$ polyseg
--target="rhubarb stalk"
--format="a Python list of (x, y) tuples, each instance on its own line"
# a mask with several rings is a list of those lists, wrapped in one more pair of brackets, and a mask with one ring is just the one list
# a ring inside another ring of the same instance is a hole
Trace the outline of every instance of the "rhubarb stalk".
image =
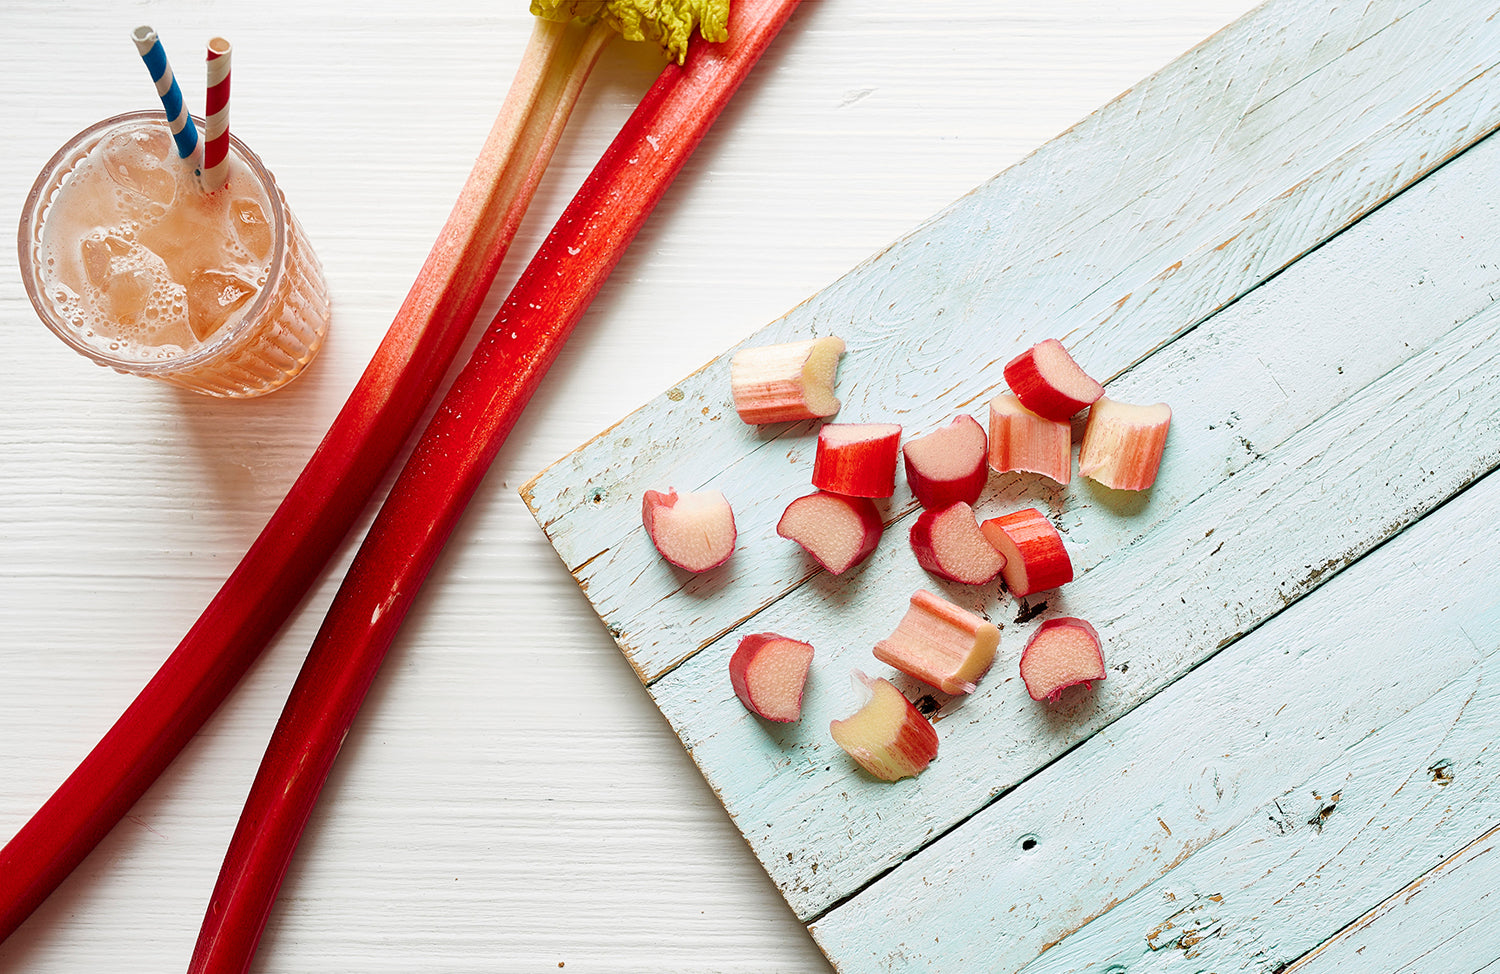
[(614, 32), (609, 27), (538, 20), (500, 113), (444, 227), (380, 347), (305, 468), (244, 558), (154, 677), (68, 779), (0, 852), (0, 941), (9, 936), (107, 834), (221, 704), (303, 598), (357, 518), (410, 435), (466, 337), (598, 53)]
[(246, 970), (298, 839), (354, 716), (419, 588), (489, 466), (568, 335), (694, 147), (797, 4), (797, 0), (737, 0), (724, 44), (693, 46), (683, 66), (669, 64), (630, 117), (533, 258), (440, 405), (386, 499), (331, 606), (278, 723), (231, 842), (194, 954), (192, 972)]

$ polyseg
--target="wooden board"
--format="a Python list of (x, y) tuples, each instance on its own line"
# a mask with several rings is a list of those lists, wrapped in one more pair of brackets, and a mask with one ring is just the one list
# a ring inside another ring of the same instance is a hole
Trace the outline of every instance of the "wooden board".
[[(1019, 606), (995, 586), (939, 588), (1002, 626), (1002, 654), (978, 693), (935, 712), (943, 750), (928, 773), (893, 786), (860, 775), (826, 735), (827, 721), (853, 709), (843, 676), (852, 666), (883, 673), (868, 649), (892, 629), (913, 589), (937, 584), (917, 567), (903, 539), (914, 505), (903, 486), (886, 508), (887, 538), (870, 562), (840, 579), (817, 573), (773, 528), (786, 502), (807, 491), (813, 439), (809, 423), (755, 430), (738, 422), (728, 398), (727, 353), (538, 476), (522, 496), (791, 907), (840, 971), (986, 970), (1175, 969), (1205, 955), (1238, 970), (1279, 970), (1410, 885), (1500, 822), (1485, 721), (1493, 722), (1497, 485), (1485, 475), (1500, 462), (1500, 272), (1495, 177), (1500, 163), (1500, 9), (1495, 4), (1273, 2), (1247, 16), (745, 341), (749, 345), (833, 332), (850, 344), (838, 378), (843, 421), (897, 421), (913, 436), (985, 407), (1012, 355), (1043, 337), (1061, 337), (1117, 399), (1171, 402), (1176, 416), (1160, 480), (1142, 497), (993, 476), (980, 513), (1041, 505), (1064, 533), (1080, 577), (1061, 591)], [(735, 505), (741, 546), (725, 568), (690, 579), (657, 559), (639, 524), (640, 492), (664, 487), (722, 489)], [(770, 731), (735, 703), (724, 666), (740, 634), (769, 629), (800, 635), (819, 648), (802, 722)], [(1048, 709), (1027, 699), (1013, 659), (1035, 625), (1059, 613), (1089, 617), (1106, 637), (1110, 675), (1096, 692)], [(1438, 795), (1402, 784), (1437, 767), (1453, 776)], [(1480, 947), (1500, 956), (1500, 934), (1479, 933)]]

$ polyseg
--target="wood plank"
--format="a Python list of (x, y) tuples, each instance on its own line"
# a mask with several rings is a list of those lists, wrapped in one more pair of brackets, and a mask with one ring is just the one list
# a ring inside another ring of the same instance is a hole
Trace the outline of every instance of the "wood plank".
[[(756, 343), (834, 330), (851, 343), (840, 377), (844, 419), (891, 419), (918, 433), (944, 423), (955, 409), (976, 409), (1001, 386), (1000, 367), (1017, 350), (1046, 335), (1065, 335), (1086, 367), (1112, 377), (1344, 227), (1500, 123), (1494, 76), (1500, 29), (1492, 4), (1472, 9), (1473, 19), (1454, 18), (1446, 5), (1379, 3), (1360, 8), (1287, 0), (1264, 7), (975, 192), (753, 337)], [(788, 500), (805, 491), (811, 452), (805, 425), (761, 432), (739, 424), (727, 402), (726, 354), (532, 481), (522, 494), (643, 680), (655, 679), (744, 618), (808, 581), (809, 569), (774, 538), (775, 519)], [(711, 575), (688, 580), (660, 564), (638, 526), (638, 496), (644, 488), (720, 487), (737, 503), (744, 541), (735, 560)], [(1370, 74), (1374, 67), (1430, 50), (1422, 71)], [(893, 522), (912, 509), (904, 488), (888, 507)]]
[[(917, 779), (891, 786), (856, 774), (826, 733), (827, 721), (853, 709), (841, 676), (852, 667), (873, 668), (870, 647), (894, 627), (910, 591), (933, 584), (901, 543), (883, 545), (856, 578), (824, 579), (788, 595), (651, 686), (652, 694), (799, 917), (812, 919), (1273, 615), (1500, 462), (1500, 385), (1500, 311), (1491, 261), (1473, 254), (1472, 240), (1500, 238), (1500, 211), (1482, 198), (1480, 173), (1494, 171), (1500, 140), (1491, 140), (1282, 274), (1276, 281), (1152, 356), (1119, 381), (1127, 399), (1162, 398), (1178, 407), (1168, 460), (1149, 499), (1122, 499), (1082, 489), (1064, 507), (1063, 531), (1083, 570), (1034, 620), (1010, 622), (1014, 602), (993, 603), (994, 590), (949, 591), (1004, 626), (998, 663), (977, 694), (949, 702), (935, 716), (943, 746), (938, 764)], [(737, 707), (723, 672), (739, 634), (763, 629), (797, 634), (819, 648), (817, 667), (799, 727), (769, 732)], [(1027, 697), (1016, 676), (1015, 657), (1038, 619), (1060, 614), (1085, 615), (1105, 634), (1110, 675), (1094, 694), (1042, 709)], [(1235, 380), (1268, 330), (1312, 322), (1282, 356), (1262, 355), (1268, 373)], [(987, 510), (1006, 510), (1037, 500), (1020, 479), (1002, 485)], [(1363, 271), (1377, 250), (1389, 256), (1370, 278)], [(1380, 353), (1384, 327), (1400, 346)], [(1447, 248), (1425, 249), (1418, 242), (1447, 237)], [(1420, 280), (1421, 301), (1402, 300)], [(1429, 276), (1428, 267), (1454, 267), (1453, 273)], [(1286, 379), (1270, 369), (1286, 360)], [(1385, 354), (1406, 360), (1387, 368)], [(1322, 382), (1330, 398), (1311, 392)]]
[[(1493, 823), (1500, 803), (1500, 783), (1492, 769), (1496, 746), (1492, 731), (1500, 717), (1500, 653), (1492, 655), (1400, 719), (1364, 738), (1336, 760), (1141, 891), (1024, 967), (1026, 974), (1059, 974), (1118, 967), (1134, 972), (1276, 972), (1366, 912), (1370, 899), (1390, 896), (1447, 859)], [(1478, 947), (1500, 952), (1500, 930), (1476, 930)], [(1451, 780), (1437, 782), (1432, 768), (1450, 768)]]
[[(1261, 810), (1380, 727), (1387, 726), (1500, 650), (1500, 599), (1493, 582), (1500, 543), (1500, 476), (1491, 474), (1199, 668), (1095, 736), (810, 926), (818, 941), (844, 972), (947, 970), (958, 956), (985, 972), (1012, 972), (1165, 875), (1207, 845), (1245, 822), (1267, 823)], [(1464, 773), (1495, 778), (1493, 770), (1466, 766)], [(1435, 785), (1458, 772), (1447, 764)]]
[[(1349, 927), (1285, 970), (1284, 974), (1330, 974), (1357, 969), (1374, 974), (1417, 974), (1438, 971), (1472, 974), (1500, 970), (1500, 941), (1492, 931), (1500, 927), (1500, 825), (1485, 833)], [(1451, 773), (1447, 765), (1439, 765), (1437, 784), (1445, 780), (1441, 775)]]

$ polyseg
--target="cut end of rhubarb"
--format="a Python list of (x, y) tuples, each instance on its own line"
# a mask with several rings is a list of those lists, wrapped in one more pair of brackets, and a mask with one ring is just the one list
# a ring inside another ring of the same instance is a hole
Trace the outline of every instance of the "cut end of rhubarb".
[(715, 491), (677, 493), (674, 489), (664, 493), (648, 489), (643, 495), (642, 518), (647, 532), (658, 551), (668, 562), (690, 572), (703, 572), (722, 565), (733, 552), (736, 540), (736, 529), (731, 507), (722, 493)]
[(901, 426), (894, 424), (827, 424), (820, 428), (811, 483), (821, 490), (851, 496), (874, 498), (889, 498), (894, 492)]
[(1047, 419), (1027, 409), (1014, 393), (1002, 393), (989, 402), (989, 465), (998, 472), (1023, 472), (1043, 475), (1064, 486), (1070, 482), (1072, 471), (1072, 432), (1070, 422)]
[(1071, 617), (1059, 617), (1045, 622), (1032, 634), (1021, 656), (1020, 674), (1032, 699), (1056, 703), (1065, 689), (1080, 684), (1090, 689), (1094, 682), (1105, 680), (1105, 668), (1099, 638), (1093, 627), (1084, 620)]
[(1000, 639), (999, 629), (987, 620), (925, 590), (918, 590), (911, 598), (909, 607), (893, 633), (874, 647), (875, 658), (948, 694), (971, 693), (992, 664)]
[(984, 584), (994, 579), (1004, 567), (1006, 559), (986, 538), (979, 526), (973, 509), (967, 503), (959, 502), (937, 511), (922, 511), (909, 531), (910, 542), (919, 564), (928, 571), (945, 579), (963, 584)]
[(1091, 406), (1080, 447), (1079, 470), (1081, 475), (1112, 489), (1127, 490), (1144, 490), (1153, 485), (1158, 473), (1172, 416), (1171, 408), (1165, 403), (1146, 405), (1127, 404), (1104, 397)]
[(832, 394), (838, 362), (845, 349), (843, 340), (833, 335), (816, 339), (743, 349), (732, 357), (730, 366), (732, 394), (738, 416), (747, 424), (762, 424), (830, 417), (840, 410), (840, 401)]
[(837, 575), (860, 563), (875, 550), (883, 531), (882, 519), (873, 501), (867, 498), (847, 496), (821, 491), (791, 501), (777, 525), (778, 535), (796, 542), (826, 570)]
[(1077, 412), (1100, 398), (1104, 392), (1103, 386), (1083, 371), (1059, 340), (1047, 338), (1018, 356), (1005, 366), (1004, 373), (1007, 383), (1026, 408), (1043, 417), (1057, 421), (1066, 421)]
[(905, 470), (908, 484), (921, 505), (928, 509), (938, 509), (956, 502), (974, 504), (983, 492), (988, 476), (987, 460), (988, 440), (984, 427), (970, 415), (960, 414), (947, 426), (907, 442), (903, 448)]
[(895, 781), (918, 774), (926, 768), (937, 753), (938, 739), (935, 729), (923, 714), (914, 707), (896, 687), (887, 680), (869, 677), (857, 670), (852, 673), (857, 692), (867, 699), (851, 717), (830, 722), (830, 731), (834, 741), (871, 775), (886, 781)]
[(1073, 568), (1061, 535), (1046, 517), (1035, 508), (1028, 508), (981, 522), (980, 529), (984, 536), (1006, 559), (1001, 574), (1007, 589), (1013, 597), (1021, 598), (1039, 591), (1055, 588), (1072, 580)]
[(750, 712), (766, 720), (776, 722), (793, 722), (799, 718), (803, 694), (814, 650), (810, 644), (773, 633), (760, 633), (744, 636), (728, 663), (731, 683), (735, 693)]

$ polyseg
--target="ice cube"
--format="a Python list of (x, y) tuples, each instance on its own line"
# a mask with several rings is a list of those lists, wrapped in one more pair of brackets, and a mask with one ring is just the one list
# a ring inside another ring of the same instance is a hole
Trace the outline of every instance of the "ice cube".
[(189, 323), (195, 335), (200, 341), (205, 340), (221, 328), (231, 315), (248, 302), (258, 290), (255, 285), (230, 272), (211, 269), (196, 269), (191, 275), (186, 287)]
[(130, 266), (111, 273), (104, 287), (108, 299), (111, 312), (115, 319), (123, 324), (137, 324), (151, 299), (154, 277), (148, 269), (140, 266)]
[(245, 199), (236, 199), (231, 202), (232, 221), (239, 240), (253, 259), (260, 261), (266, 260), (272, 249), (273, 236), (272, 230), (261, 207), (256, 201)]
[(81, 242), (81, 257), (86, 276), (89, 282), (97, 287), (105, 287), (109, 277), (110, 263), (112, 255), (110, 247), (104, 240), (89, 236)]
[(113, 133), (105, 139), (101, 150), (106, 173), (119, 185), (129, 191), (161, 205), (170, 205), (176, 195), (176, 175), (166, 167), (170, 164), (162, 145), (163, 139), (170, 148), (170, 137), (158, 132), (138, 130)]

